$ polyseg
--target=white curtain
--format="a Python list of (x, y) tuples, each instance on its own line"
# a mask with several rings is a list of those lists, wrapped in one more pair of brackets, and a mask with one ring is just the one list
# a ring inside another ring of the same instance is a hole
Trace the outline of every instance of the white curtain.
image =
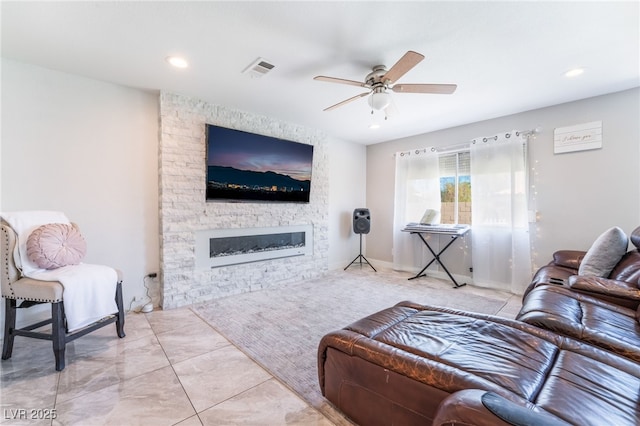
[(393, 239), (393, 256), (394, 270), (414, 271), (424, 261), (426, 248), (417, 237), (401, 230), (410, 222), (419, 222), (426, 210), (431, 209), (440, 211), (441, 200), (440, 196), (439, 159), (437, 151), (433, 148), (421, 149), (396, 153), (395, 193)]
[(512, 131), (489, 138), (479, 138), (473, 141), (470, 146), (471, 189), (472, 195), (472, 253), (473, 279), (475, 284), (522, 294), (531, 277), (531, 260), (528, 215), (527, 138), (521, 133)]

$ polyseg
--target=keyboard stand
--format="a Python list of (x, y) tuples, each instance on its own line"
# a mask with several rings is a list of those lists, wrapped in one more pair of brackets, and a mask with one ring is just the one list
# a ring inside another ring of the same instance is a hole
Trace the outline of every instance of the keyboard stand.
[[(436, 261), (443, 269), (454, 284), (454, 288), (458, 288), (466, 285), (466, 283), (459, 284), (452, 275), (441, 260), (440, 257), (457, 239), (465, 234), (469, 231), (469, 228), (462, 228), (456, 231), (452, 231), (448, 229), (441, 230), (435, 229), (431, 229), (419, 230), (411, 228), (402, 230), (418, 236), (431, 253), (433, 255), (433, 259), (419, 272), (408, 280), (412, 280), (426, 275), (425, 271)], [(451, 240), (437, 253), (434, 251), (422, 234), (451, 235)]]

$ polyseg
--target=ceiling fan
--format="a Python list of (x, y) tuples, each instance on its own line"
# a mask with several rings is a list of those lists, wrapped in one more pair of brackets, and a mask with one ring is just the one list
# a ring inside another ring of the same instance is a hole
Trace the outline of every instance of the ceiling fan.
[(337, 108), (355, 100), (369, 95), (369, 104), (373, 110), (386, 110), (391, 104), (391, 95), (388, 90), (399, 93), (452, 94), (458, 86), (454, 84), (393, 84), (425, 58), (422, 54), (413, 51), (409, 51), (392, 66), (388, 71), (384, 65), (375, 65), (372, 70), (365, 78), (364, 82), (339, 78), (323, 76), (315, 76), (314, 80), (357, 86), (369, 89), (368, 91), (347, 99), (324, 109), (324, 111), (329, 111)]

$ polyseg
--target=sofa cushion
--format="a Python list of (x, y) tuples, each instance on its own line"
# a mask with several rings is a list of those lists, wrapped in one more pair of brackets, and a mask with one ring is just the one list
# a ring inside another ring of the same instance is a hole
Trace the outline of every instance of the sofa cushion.
[(77, 228), (70, 224), (58, 223), (54, 223), (41, 226), (32, 231), (27, 240), (27, 252), (29, 259), (39, 267), (45, 269), (55, 269), (63, 266), (79, 264), (85, 256), (86, 250), (86, 243), (83, 237)]
[(622, 281), (626, 281), (640, 288), (640, 250), (630, 250), (625, 254), (612, 270), (608, 278)]
[(626, 252), (628, 245), (628, 238), (622, 229), (618, 227), (612, 227), (600, 235), (594, 242), (583, 258), (578, 271), (579, 275), (607, 277)]
[(640, 250), (640, 226), (633, 230), (630, 236), (630, 239), (633, 245), (639, 250)]
[(566, 287), (554, 286), (540, 286), (533, 289), (523, 300), (523, 305), (515, 319), (523, 322), (598, 346), (640, 363), (640, 330), (638, 326), (636, 309), (627, 308), (601, 300), (586, 294), (581, 294)]

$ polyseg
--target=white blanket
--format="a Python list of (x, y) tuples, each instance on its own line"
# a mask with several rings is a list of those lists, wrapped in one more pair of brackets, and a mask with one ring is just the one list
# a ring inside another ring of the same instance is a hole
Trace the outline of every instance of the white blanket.
[(87, 264), (71, 265), (51, 270), (41, 269), (28, 259), (26, 247), (27, 240), (32, 231), (42, 225), (49, 223), (70, 223), (63, 213), (52, 211), (26, 211), (18, 212), (0, 213), (1, 217), (11, 226), (18, 236), (18, 240), (14, 257), (16, 264), (24, 276), (34, 279), (48, 281), (58, 281), (64, 286), (63, 300), (68, 330), (74, 331), (119, 311), (115, 302), (115, 294), (117, 282), (117, 272), (112, 268), (100, 265)]

